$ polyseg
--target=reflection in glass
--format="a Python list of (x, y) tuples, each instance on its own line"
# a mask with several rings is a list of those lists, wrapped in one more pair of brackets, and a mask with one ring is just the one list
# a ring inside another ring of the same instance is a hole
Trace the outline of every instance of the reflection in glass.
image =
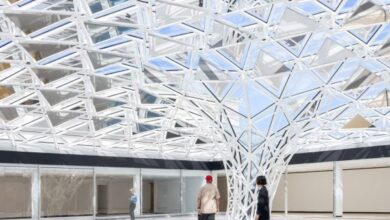
[(183, 212), (186, 213), (193, 213), (197, 211), (197, 196), (199, 191), (201, 187), (204, 183), (203, 177), (202, 176), (198, 176), (192, 177), (194, 176), (190, 176), (188, 177), (183, 177)]
[(133, 188), (133, 177), (123, 176), (100, 175), (96, 177), (96, 191), (97, 195), (96, 199), (97, 209), (97, 215), (104, 215), (129, 214), (129, 189)]
[(180, 213), (181, 211), (181, 188), (180, 177), (154, 177), (149, 176), (143, 177), (142, 186), (142, 212), (145, 214), (157, 214)]
[(92, 202), (93, 194), (93, 175), (91, 171), (87, 170), (83, 171), (84, 170), (69, 169), (65, 170), (53, 169), (48, 169), (41, 172), (41, 217), (68, 216), (84, 216), (93, 215), (93, 206)]
[(6, 168), (0, 168), (0, 206), (0, 219), (19, 218), (31, 218), (31, 173), (22, 169), (14, 170)]

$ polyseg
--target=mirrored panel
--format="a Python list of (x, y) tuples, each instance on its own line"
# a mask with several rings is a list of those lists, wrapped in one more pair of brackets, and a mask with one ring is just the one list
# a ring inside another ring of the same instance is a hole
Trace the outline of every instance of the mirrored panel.
[(217, 185), (218, 189), (220, 193), (221, 198), (220, 199), (220, 212), (225, 212), (227, 211), (228, 199), (228, 188), (227, 179), (226, 175), (221, 175), (223, 174), (219, 175), (218, 174)]
[(55, 217), (78, 216), (93, 216), (93, 173), (92, 169), (54, 169), (46, 168), (41, 170), (41, 217)]
[(181, 183), (180, 176), (143, 176), (142, 183), (142, 214), (158, 214), (181, 213)]
[(0, 167), (0, 219), (8, 219), (31, 218), (31, 197), (32, 175), (32, 171), (31, 169), (7, 167)]
[(133, 176), (113, 175), (103, 175), (96, 175), (96, 204), (97, 206), (96, 211), (96, 215), (99, 216), (116, 215), (129, 214), (129, 205), (130, 189), (133, 188)]
[(183, 179), (183, 212), (186, 213), (195, 213), (197, 210), (197, 198), (200, 188), (205, 184), (204, 177), (202, 176), (184, 176)]

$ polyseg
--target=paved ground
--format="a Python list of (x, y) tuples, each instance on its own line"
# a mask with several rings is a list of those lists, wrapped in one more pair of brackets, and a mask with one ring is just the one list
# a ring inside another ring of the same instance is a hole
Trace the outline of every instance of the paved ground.
[[(374, 214), (367, 215), (347, 214), (342, 218), (333, 218), (332, 215), (328, 214), (291, 214), (287, 219), (285, 216), (276, 214), (272, 218), (272, 220), (390, 220), (390, 216), (389, 214), (385, 215), (377, 214), (379, 215), (372, 215)], [(164, 217), (158, 217), (140, 218), (140, 220), (168, 220), (166, 219), (173, 220), (197, 220), (197, 216), (180, 216), (182, 217), (177, 216), (175, 217), (171, 216), (168, 216)], [(226, 217), (222, 216), (217, 216), (216, 220), (226, 220)], [(117, 220), (128, 220), (128, 218), (121, 218), (119, 219), (114, 219)], [(105, 220), (109, 220), (107, 219), (102, 219)]]
[[(271, 220), (390, 220), (390, 214), (376, 214), (378, 215), (372, 214), (368, 215), (356, 214), (347, 214), (342, 218), (334, 218), (329, 214), (290, 214), (287, 218), (281, 214), (273, 215)], [(138, 218), (136, 219), (143, 220), (197, 220), (197, 216), (176, 216), (164, 215), (166, 216), (152, 217), (153, 216)], [(90, 217), (74, 217), (72, 218), (44, 218), (44, 220), (94, 220)], [(129, 220), (128, 216), (114, 216), (109, 218), (104, 217), (96, 218), (99, 220)], [(217, 216), (216, 220), (225, 220), (228, 219), (224, 216)]]

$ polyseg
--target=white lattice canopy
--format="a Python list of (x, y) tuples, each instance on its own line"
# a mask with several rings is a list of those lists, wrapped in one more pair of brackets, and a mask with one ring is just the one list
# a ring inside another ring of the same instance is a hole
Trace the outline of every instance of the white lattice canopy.
[(231, 194), (229, 207), (232, 219), (249, 219), (252, 215), (256, 194), (250, 190), (255, 176), (262, 173), (270, 179), (273, 194), (281, 173), (293, 154), (300, 150), (304, 151), (372, 145), (389, 141), (390, 82), (390, 0), (305, 0), (299, 1), (241, 0), (62, 0), (0, 0), (0, 137), (1, 149), (24, 151), (33, 151), (200, 160), (224, 160), (227, 168), (231, 170), (230, 177)]

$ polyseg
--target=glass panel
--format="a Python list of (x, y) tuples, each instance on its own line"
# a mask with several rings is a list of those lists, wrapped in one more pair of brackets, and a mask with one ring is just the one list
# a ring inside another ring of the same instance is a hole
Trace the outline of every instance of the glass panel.
[(129, 198), (130, 194), (129, 190), (133, 187), (133, 177), (129, 176), (123, 176), (101, 175), (97, 175), (96, 178), (96, 195), (97, 193), (96, 202), (97, 207), (96, 211), (98, 216), (110, 215), (121, 214), (129, 214)]
[(228, 189), (227, 182), (227, 178), (224, 174), (224, 176), (218, 176), (218, 181), (217, 186), (221, 196), (220, 201), (220, 212), (225, 212), (227, 211), (228, 199)]
[(92, 205), (93, 197), (93, 174), (92, 170), (72, 169), (44, 169), (41, 173), (41, 217), (68, 216), (86, 216), (93, 215), (93, 203)]
[(142, 213), (147, 214), (157, 214), (180, 213), (181, 211), (181, 184), (179, 176), (175, 177), (149, 176), (144, 176), (142, 182)]
[(205, 182), (203, 176), (189, 176), (187, 177), (183, 177), (183, 212), (186, 213), (193, 213), (197, 211), (197, 199), (198, 193), (201, 187)]
[(0, 167), (0, 191), (1, 189), (0, 198), (0, 219), (19, 218), (31, 218), (31, 185), (32, 175), (31, 170), (20, 168), (16, 168)]
[(102, 10), (103, 10), (103, 8), (101, 2), (97, 1), (98, 2), (95, 2), (91, 4), (90, 5), (91, 12), (94, 13), (98, 12)]

